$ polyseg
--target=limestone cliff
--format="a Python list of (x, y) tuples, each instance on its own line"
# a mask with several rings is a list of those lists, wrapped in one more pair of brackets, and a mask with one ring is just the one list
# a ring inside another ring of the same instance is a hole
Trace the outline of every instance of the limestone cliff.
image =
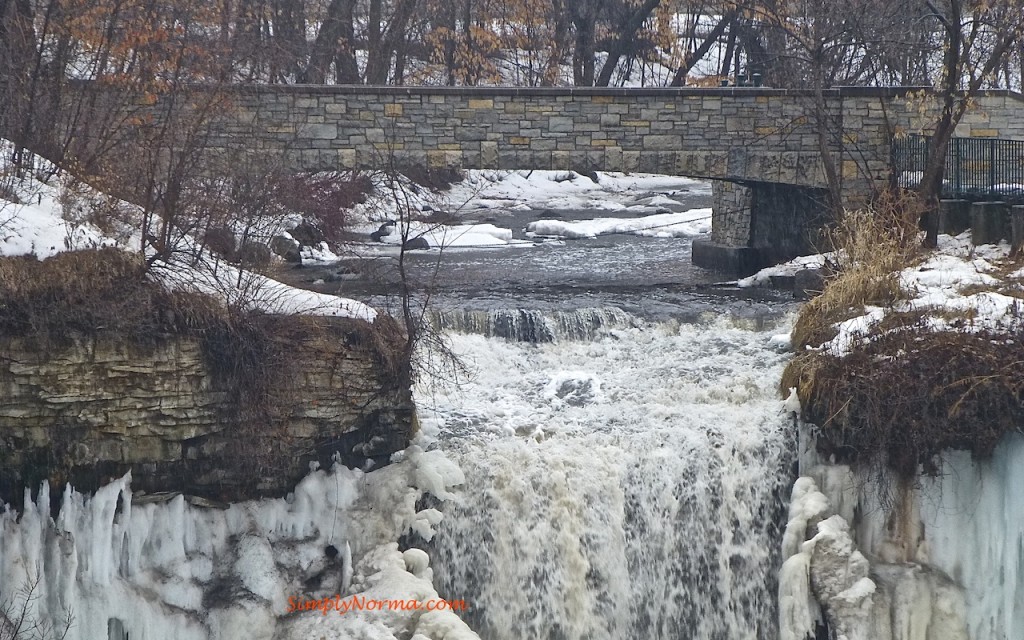
[(31, 336), (0, 336), (0, 499), (18, 503), (23, 487), (35, 487), (46, 477), (58, 486), (67, 481), (84, 491), (131, 469), (133, 489), (149, 492), (175, 491), (227, 500), (285, 493), (309, 470), (311, 462), (328, 463), (337, 451), (347, 464), (362, 465), (369, 458), (379, 462), (406, 446), (415, 423), (409, 383), (396, 354), (401, 346), (382, 338), (378, 328), (359, 321), (319, 320), (315, 331), (297, 331), (282, 318), (268, 317), (269, 335), (281, 335), (275, 346), (278, 356), (259, 370), (246, 369), (247, 361), (202, 335), (164, 335), (142, 344), (102, 330), (89, 335), (79, 334), (43, 346)]

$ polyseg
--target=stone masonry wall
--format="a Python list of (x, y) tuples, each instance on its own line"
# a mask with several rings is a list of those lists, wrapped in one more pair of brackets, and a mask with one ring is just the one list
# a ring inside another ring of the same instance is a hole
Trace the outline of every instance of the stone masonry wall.
[[(240, 90), (235, 95), (235, 118), (225, 123), (219, 145), (226, 148), (236, 140), (251, 148), (284, 152), (292, 165), (306, 169), (377, 168), (390, 164), (439, 167), (514, 169), (562, 169), (655, 172), (713, 178), (772, 180), (813, 185), (821, 182), (815, 130), (809, 125), (807, 100), (789, 91), (768, 89), (574, 89), (318, 87), (291, 86)], [(839, 102), (830, 103), (837, 118)]]
[(407, 445), (414, 423), (410, 389), (387, 372), (386, 358), (365, 331), (343, 329), (322, 337), (295, 344), (288, 367), (291, 381), (270, 395), (277, 423), (257, 426), (276, 430), (271, 455), (259, 458), (268, 468), (257, 484), (247, 484), (236, 446), (247, 432), (240, 428), (237, 389), (213, 372), (197, 338), (172, 337), (148, 347), (127, 345), (118, 335), (77, 336), (69, 347), (43, 352), (28, 339), (7, 337), (0, 340), (0, 491), (2, 500), (18, 500), (21, 485), (33, 487), (46, 477), (59, 482), (69, 480), (81, 489), (132, 470), (134, 488), (151, 492), (173, 490), (231, 500), (286, 492), (308, 471), (311, 460), (328, 466), (335, 451), (340, 451), (346, 461), (359, 465), (368, 458), (383, 458)]
[(711, 238), (712, 242), (735, 247), (741, 247), (748, 246), (751, 241), (751, 216), (752, 190), (748, 187), (740, 184), (721, 181), (713, 181), (712, 186), (712, 231)]
[[(771, 182), (816, 187), (825, 186), (814, 116), (814, 101), (808, 92), (768, 88), (670, 89), (614, 89), (292, 86), (234, 88), (233, 108), (213, 146), (283, 152), (291, 165), (305, 169), (381, 168), (390, 164), (439, 167), (514, 169), (560, 169), (655, 172), (725, 180)], [(842, 88), (825, 91), (826, 116), (833, 130), (827, 143), (847, 188), (855, 193), (887, 178), (891, 132), (920, 132), (935, 106), (905, 89), (873, 88)], [(1002, 92), (980, 97), (957, 133), (1024, 138), (1024, 126), (1017, 115), (1023, 103), (1020, 95)]]

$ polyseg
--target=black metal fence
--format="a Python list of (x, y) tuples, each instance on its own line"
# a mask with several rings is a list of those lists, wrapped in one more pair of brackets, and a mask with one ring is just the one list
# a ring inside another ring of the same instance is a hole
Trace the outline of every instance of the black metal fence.
[[(973, 199), (996, 197), (1014, 199), (1024, 199), (1024, 140), (953, 137), (950, 142), (946, 158), (943, 181), (943, 196)], [(911, 135), (895, 140), (892, 147), (892, 164), (899, 186), (906, 188), (914, 188), (918, 186), (928, 160), (928, 138), (920, 135)]]

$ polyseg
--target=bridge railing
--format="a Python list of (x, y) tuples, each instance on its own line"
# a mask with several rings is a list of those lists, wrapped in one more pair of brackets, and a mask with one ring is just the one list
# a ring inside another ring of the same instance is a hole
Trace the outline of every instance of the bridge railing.
[[(1024, 140), (953, 137), (948, 148), (943, 179), (943, 196), (973, 199), (996, 197), (1018, 199), (1024, 198)], [(919, 135), (910, 135), (894, 140), (892, 148), (892, 164), (899, 187), (914, 188), (919, 184), (929, 156), (928, 137)]]

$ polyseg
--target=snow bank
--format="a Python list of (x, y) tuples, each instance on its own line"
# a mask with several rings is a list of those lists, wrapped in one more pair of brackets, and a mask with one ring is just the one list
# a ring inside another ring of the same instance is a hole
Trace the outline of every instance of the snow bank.
[[(923, 312), (926, 326), (932, 330), (978, 331), (984, 329), (999, 331), (1011, 329), (1018, 325), (1022, 301), (1019, 297), (998, 292), (990, 289), (1009, 288), (1024, 292), (1024, 270), (1002, 275), (998, 264), (1008, 258), (1010, 247), (1006, 244), (972, 247), (968, 232), (956, 237), (940, 236), (938, 249), (922, 262), (901, 271), (899, 275), (902, 288), (909, 293), (909, 299), (895, 303), (891, 308), (864, 307), (863, 314), (836, 324), (837, 336), (819, 347), (823, 352), (840, 357), (848, 353), (853, 347), (870, 338), (877, 325), (891, 312)], [(771, 275), (792, 269), (799, 263), (810, 265), (823, 256), (812, 256), (778, 267), (771, 268), (741, 282), (741, 287), (757, 284)]]
[[(490, 224), (445, 225), (413, 221), (409, 224), (406, 236), (408, 241), (425, 241), (430, 249), (467, 248), (487, 248), (517, 246), (533, 246), (532, 242), (512, 239), (512, 229), (503, 228)], [(396, 224), (391, 224), (384, 229), (390, 233), (381, 237), (382, 242), (393, 245), (402, 245), (403, 237)]]
[(218, 261), (204, 253), (195, 262), (180, 258), (154, 262), (151, 272), (158, 280), (173, 288), (208, 294), (220, 298), (230, 305), (238, 305), (243, 309), (267, 313), (330, 316), (351, 318), (374, 322), (378, 311), (359, 301), (292, 287), (263, 275), (240, 269), (230, 264)]
[(24, 195), (31, 198), (32, 203), (16, 204), (0, 199), (0, 256), (35, 255), (42, 260), (64, 251), (112, 246), (117, 243), (112, 239), (105, 237), (101, 231), (92, 224), (70, 222), (62, 216), (62, 207), (58, 200), (58, 188), (34, 182), (32, 192)]
[(819, 254), (798, 257), (785, 263), (768, 267), (759, 271), (755, 274), (738, 280), (736, 285), (742, 288), (770, 286), (772, 277), (785, 276), (793, 276), (799, 271), (807, 269), (819, 269), (825, 266), (829, 259), (833, 258), (835, 254), (831, 253)]
[[(497, 171), (474, 170), (466, 172), (466, 179), (454, 185), (445, 198), (462, 209), (501, 208), (517, 209), (528, 208), (625, 210), (631, 208), (642, 210), (664, 205), (677, 203), (668, 196), (688, 192), (710, 194), (710, 183), (683, 177), (635, 173), (630, 174), (597, 172), (598, 182), (572, 171)], [(659, 192), (662, 197), (656, 202), (652, 200), (642, 204), (635, 199), (638, 192)]]
[[(195, 240), (184, 238), (175, 257), (167, 261), (158, 261), (153, 264), (152, 275), (170, 287), (211, 294), (230, 304), (237, 304), (246, 309), (268, 313), (314, 315), (345, 317), (373, 322), (377, 313), (374, 309), (358, 301), (291, 287), (262, 275), (243, 270), (215, 258), (207, 252), (197, 250)], [(42, 260), (65, 251), (121, 246), (116, 239), (106, 236), (92, 224), (72, 222), (71, 218), (79, 217), (80, 212), (68, 211), (61, 199), (62, 187), (58, 178), (54, 178), (51, 184), (32, 179), (16, 184), (15, 194), (24, 199), (31, 199), (34, 203), (21, 204), (0, 200), (0, 256), (35, 255)], [(310, 258), (336, 259), (324, 245), (306, 252)], [(104, 196), (86, 187), (79, 187), (81, 197), (100, 198)], [(137, 230), (130, 246), (140, 246)], [(127, 209), (138, 209), (132, 205), (121, 203)]]

